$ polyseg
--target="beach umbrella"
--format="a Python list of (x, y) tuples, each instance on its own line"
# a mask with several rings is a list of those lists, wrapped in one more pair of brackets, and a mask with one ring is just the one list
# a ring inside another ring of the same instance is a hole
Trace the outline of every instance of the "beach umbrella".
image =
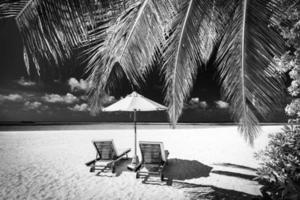
[(103, 111), (110, 112), (122, 111), (133, 112), (134, 116), (133, 118), (134, 126), (134, 155), (132, 161), (132, 163), (127, 167), (134, 170), (135, 170), (136, 167), (138, 163), (137, 148), (137, 140), (136, 123), (137, 119), (136, 118), (136, 112), (143, 111), (155, 111), (164, 110), (168, 109), (166, 107), (147, 98), (141, 95), (136, 92), (132, 92), (132, 93), (126, 96), (125, 98), (121, 99), (115, 103), (103, 109)]

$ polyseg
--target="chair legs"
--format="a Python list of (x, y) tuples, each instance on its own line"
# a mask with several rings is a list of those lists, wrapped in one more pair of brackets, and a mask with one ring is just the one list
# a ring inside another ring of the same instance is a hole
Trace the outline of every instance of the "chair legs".
[(112, 163), (111, 170), (112, 168), (112, 173), (115, 173), (115, 163)]
[(107, 169), (111, 169), (113, 174), (115, 171), (115, 163), (113, 162), (105, 165), (96, 165), (96, 163), (91, 166), (90, 168), (90, 172), (94, 172), (99, 170), (100, 172), (100, 173), (106, 170)]
[(141, 165), (140, 169), (138, 169), (136, 173), (136, 179), (140, 178), (141, 177), (148, 177), (152, 175), (152, 176), (156, 176), (160, 177), (160, 180), (163, 181), (164, 181), (164, 176), (163, 172), (164, 166), (163, 166), (156, 172), (142, 172), (139, 170), (144, 167), (142, 166)]
[(162, 172), (160, 175), (161, 181), (164, 181), (164, 176)]
[(95, 166), (94, 165), (90, 167), (90, 172), (94, 172), (95, 170)]
[(138, 179), (143, 176), (144, 177), (149, 177), (151, 175), (159, 176), (161, 181), (164, 181), (164, 174), (162, 172), (156, 173), (158, 174), (150, 173), (152, 174), (146, 173), (148, 174), (145, 173), (141, 174), (138, 172), (136, 172), (136, 179)]

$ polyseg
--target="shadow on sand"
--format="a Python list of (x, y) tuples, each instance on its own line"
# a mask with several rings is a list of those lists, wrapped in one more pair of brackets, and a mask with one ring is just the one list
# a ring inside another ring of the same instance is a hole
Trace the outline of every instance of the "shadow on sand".
[(215, 170), (210, 173), (212, 173), (222, 175), (234, 177), (240, 178), (248, 180), (252, 180), (257, 176), (240, 173), (227, 171), (225, 171), (219, 170)]
[(124, 171), (128, 171), (133, 172), (127, 169), (127, 165), (131, 163), (132, 159), (130, 158), (125, 158), (123, 159), (122, 159), (116, 163), (115, 168), (115, 172), (114, 174), (110, 173), (112, 172), (111, 169), (108, 169), (104, 171), (100, 171), (96, 173), (97, 176), (108, 177), (117, 177), (121, 175)]
[(260, 198), (259, 196), (251, 195), (246, 193), (233, 190), (224, 189), (213, 186), (207, 185), (202, 185), (187, 183), (176, 181), (174, 181), (174, 187), (179, 189), (183, 189), (188, 195), (191, 200), (205, 199), (206, 200), (259, 200)]
[[(161, 182), (159, 177), (156, 177), (145, 182), (143, 181), (144, 184), (159, 185), (163, 187), (171, 186), (178, 189), (181, 189), (188, 195), (189, 199), (194, 200), (202, 199), (207, 200), (259, 200), (260, 197), (237, 191), (233, 190), (224, 189), (209, 185), (205, 185), (189, 183), (183, 182), (184, 180), (203, 177), (208, 177), (211, 172), (212, 174), (212, 167), (206, 165), (194, 160), (170, 159), (169, 158), (168, 163), (164, 171), (165, 181)], [(127, 165), (131, 163), (131, 159), (122, 159), (117, 163), (116, 167), (115, 174), (110, 176), (118, 177), (124, 172), (128, 172)], [(107, 172), (97, 174), (100, 176), (109, 176)]]
[(168, 163), (165, 167), (163, 171), (164, 179), (164, 181), (161, 181), (160, 177), (149, 176), (145, 176), (142, 182), (145, 184), (158, 185), (164, 186), (162, 185), (172, 186), (174, 180), (182, 181), (185, 180), (203, 177), (208, 177), (212, 169), (212, 167), (206, 165), (199, 162), (195, 160), (186, 160), (178, 159), (174, 158), (176, 159), (168, 159)]
[(214, 163), (214, 165), (218, 166), (229, 167), (243, 169), (255, 172), (258, 171), (254, 168), (248, 167), (249, 166), (240, 165), (229, 163)]
[(146, 176), (143, 181), (143, 183), (147, 184), (158, 185), (166, 185), (171, 186), (173, 182), (173, 180), (185, 180), (203, 177), (208, 177), (212, 169), (212, 167), (206, 165), (199, 162), (195, 160), (186, 160), (178, 159), (174, 158), (176, 159), (168, 159), (168, 163), (165, 167), (163, 171), (164, 178), (164, 182), (161, 182), (160, 178), (158, 177)]
[[(172, 181), (174, 179), (179, 180), (194, 179), (192, 178), (208, 177), (210, 172), (212, 169), (212, 167), (203, 164), (199, 162), (194, 160), (192, 161), (188, 160), (176, 159), (170, 159), (168, 160), (168, 164), (165, 168), (164, 171), (164, 175), (168, 182)], [(129, 159), (122, 159), (118, 162), (116, 164), (115, 172), (115, 176), (119, 176), (125, 171), (131, 171), (127, 169), (127, 165), (130, 164), (132, 159), (131, 158)], [(107, 176), (106, 172), (111, 170), (105, 170), (107, 171), (97, 173), (98, 176)]]
[(118, 162), (116, 166), (116, 172), (115, 170), (116, 176), (120, 176), (123, 172), (133, 172), (127, 168), (127, 164), (128, 165), (132, 162), (132, 158), (127, 158), (129, 159), (123, 159)]
[[(253, 177), (249, 175), (244, 174), (232, 173), (225, 171), (213, 171), (213, 168), (194, 160), (193, 161), (189, 160), (175, 159), (169, 159), (166, 167), (164, 171), (165, 180), (167, 184), (165, 182), (161, 182), (159, 178), (153, 179), (149, 179), (151, 180), (143, 183), (147, 184), (151, 184), (165, 186), (171, 186), (175, 188), (182, 189), (188, 195), (190, 199), (194, 200), (198, 199), (213, 200), (257, 200), (261, 197), (242, 192), (226, 189), (221, 188), (210, 185), (205, 185), (182, 182), (185, 180), (204, 177), (208, 177), (212, 173), (218, 173), (227, 176), (234, 176), (245, 179), (252, 179)], [(225, 163), (223, 167), (232, 167), (241, 168), (253, 171), (256, 169), (249, 168), (244, 166), (239, 166), (232, 164)]]
[(212, 169), (212, 167), (206, 165), (194, 160), (190, 160), (174, 159), (170, 159), (168, 160), (168, 164), (164, 170), (164, 174), (165, 178), (173, 180), (174, 179), (179, 180), (183, 180), (197, 178), (204, 177), (208, 177), (210, 172)]
[[(229, 163), (215, 163), (213, 165), (222, 167), (221, 168), (221, 170), (212, 170), (211, 173), (227, 176), (228, 176), (245, 179), (250, 180), (252, 180), (257, 176), (252, 173), (258, 171), (254, 168), (253, 168), (246, 166)], [(243, 171), (241, 172), (229, 170), (226, 168), (238, 169), (242, 169)]]

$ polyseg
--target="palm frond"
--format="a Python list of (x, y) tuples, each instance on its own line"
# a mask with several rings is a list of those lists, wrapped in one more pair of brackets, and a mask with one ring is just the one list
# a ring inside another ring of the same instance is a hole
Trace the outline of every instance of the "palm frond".
[(233, 115), (236, 121), (240, 122), (239, 130), (243, 133), (245, 139), (252, 143), (259, 130), (258, 125), (259, 121), (258, 116), (267, 118), (272, 109), (278, 105), (281, 98), (283, 81), (274, 75), (274, 70), (270, 64), (273, 60), (273, 55), (280, 55), (284, 47), (280, 35), (268, 26), (270, 14), (275, 12), (279, 12), (274, 4), (268, 4), (268, 0), (239, 0), (234, 13), (233, 18), (222, 38), (218, 54), (218, 70), (220, 75), (220, 79), (224, 96), (229, 101), (233, 111)]
[(40, 64), (47, 61), (56, 66), (62, 63), (66, 59), (70, 58), (73, 48), (80, 43), (87, 33), (87, 28), (84, 22), (83, 14), (80, 12), (87, 13), (87, 5), (83, 5), (78, 2), (69, 0), (68, 1), (38, 0), (30, 0), (22, 10), (17, 14), (16, 19), (17, 24), (20, 31), (23, 42), (27, 50), (27, 54), (31, 56), (37, 70), (39, 70), (39, 66), (43, 66)]
[(166, 44), (166, 50), (163, 55), (165, 62), (163, 67), (163, 71), (165, 75), (165, 100), (168, 106), (168, 114), (174, 127), (181, 113), (184, 102), (189, 95), (193, 85), (198, 70), (197, 61), (206, 62), (212, 50), (208, 47), (212, 45), (214, 37), (210, 37), (215, 26), (211, 20), (212, 1), (204, 1), (186, 0), (184, 1), (179, 1), (179, 11), (178, 13), (172, 22), (171, 33)]
[[(144, 81), (144, 74), (148, 72), (148, 67), (151, 66), (155, 52), (159, 49), (165, 40), (165, 36), (164, 29), (168, 21), (170, 13), (170, 1), (143, 0), (131, 3), (129, 7), (123, 12), (111, 23), (106, 23), (102, 26), (100, 26), (94, 34), (95, 39), (90, 42), (87, 51), (90, 55), (89, 60), (88, 69), (90, 73), (89, 80), (93, 82), (94, 87), (91, 91), (91, 96), (94, 96), (92, 105), (97, 105), (99, 104), (94, 102), (99, 100), (99, 93), (108, 90), (107, 85), (110, 81), (111, 75), (114, 71), (115, 65), (119, 65), (124, 73), (123, 74), (131, 83), (133, 85), (137, 86)], [(95, 106), (94, 109), (99, 109), (99, 106)]]
[[(78, 0), (66, 0), (62, 1), (54, 0), (5, 0), (0, 3), (0, 17), (15, 17), (26, 51), (26, 58), (30, 58), (38, 70), (39, 66), (45, 66), (44, 63), (47, 62), (51, 64), (50, 66), (60, 66), (65, 60), (70, 58), (74, 48), (83, 43), (88, 37), (89, 31), (95, 28), (102, 21), (109, 20), (110, 16), (114, 14), (115, 4), (119, 4), (123, 2), (123, 0), (114, 0), (110, 1), (102, 0), (88, 0), (84, 1)], [(25, 61), (26, 64), (31, 62)]]
[(0, 3), (0, 19), (4, 18), (15, 17), (23, 10), (30, 1), (31, 0), (2, 0)]
[(26, 68), (27, 74), (31, 75), (30, 74), (30, 68), (29, 59), (27, 51), (28, 50), (24, 47), (23, 51), (24, 63)]
[(199, 25), (198, 32), (199, 38), (202, 38), (198, 41), (199, 43), (199, 52), (201, 59), (202, 63), (206, 68), (207, 66), (208, 62), (211, 58), (213, 52), (220, 37), (220, 36), (224, 31), (225, 24), (228, 17), (228, 13), (222, 12), (224, 8), (224, 1), (222, 0), (212, 0), (207, 6), (206, 15), (204, 15), (200, 26)]

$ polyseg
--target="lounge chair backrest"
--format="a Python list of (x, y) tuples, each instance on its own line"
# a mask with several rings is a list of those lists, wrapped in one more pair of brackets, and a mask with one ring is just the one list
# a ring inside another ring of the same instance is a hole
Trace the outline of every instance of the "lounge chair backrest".
[(163, 143), (161, 142), (139, 142), (140, 147), (142, 156), (142, 159), (145, 164), (159, 164), (163, 162), (166, 162), (166, 158)]
[(109, 160), (113, 159), (116, 155), (117, 154), (115, 149), (114, 144), (112, 140), (107, 140), (109, 141), (93, 141), (93, 143), (97, 151), (97, 152), (101, 158), (101, 159), (105, 160)]

